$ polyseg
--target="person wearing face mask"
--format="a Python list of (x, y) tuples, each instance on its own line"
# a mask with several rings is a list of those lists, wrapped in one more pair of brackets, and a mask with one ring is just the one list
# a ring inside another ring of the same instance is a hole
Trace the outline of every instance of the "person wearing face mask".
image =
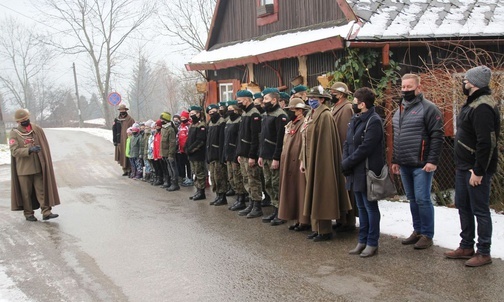
[(280, 97), (280, 92), (275, 88), (267, 88), (262, 92), (263, 96), (263, 105), (265, 110), (265, 114), (262, 120), (261, 125), (260, 143), (258, 164), (262, 169), (265, 182), (264, 188), (270, 197), (274, 209), (273, 213), (262, 218), (263, 222), (273, 225), (280, 225), (286, 221), (278, 218), (278, 206), (279, 170), (280, 158), (283, 146), (283, 141), (285, 130), (285, 126), (287, 123), (287, 117), (285, 113), (280, 107), (279, 103)]
[(196, 188), (196, 193), (189, 199), (196, 200), (206, 199), (205, 192), (207, 170), (205, 165), (206, 149), (207, 128), (201, 112), (202, 108), (198, 106), (192, 106), (189, 108), (192, 124), (189, 128), (188, 136), (185, 147), (185, 151), (188, 155), (192, 170), (195, 176), (195, 180), (194, 184)]
[(340, 165), (342, 159), (340, 138), (336, 128), (336, 124), (326, 103), (331, 99), (331, 95), (324, 91), (323, 86), (318, 86), (311, 89), (308, 94), (308, 103), (311, 108), (311, 113), (307, 115), (305, 122), (302, 128), (303, 142), (301, 157), (300, 171), (306, 175), (306, 184), (304, 214), (310, 218), (313, 233), (307, 237), (316, 241), (326, 241), (332, 239), (332, 220), (340, 218), (351, 209), (348, 193), (344, 188), (345, 184), (345, 179), (342, 173)]
[(241, 120), (241, 111), (238, 107), (237, 101), (228, 101), (228, 119), (225, 126), (224, 135), (224, 157), (226, 162), (228, 179), (232, 189), (237, 196), (236, 201), (227, 209), (234, 211), (243, 210), (246, 206), (245, 200), (246, 194), (243, 177), (237, 157), (236, 151), (237, 149), (237, 142), (239, 138), (239, 128)]
[(178, 150), (176, 155), (176, 159), (178, 166), (179, 176), (182, 180), (180, 185), (184, 187), (192, 186), (193, 184), (191, 167), (189, 162), (188, 157), (184, 150), (187, 139), (188, 134), (191, 123), (189, 116), (189, 112), (184, 110), (180, 113), (181, 118), (181, 122), (178, 128), (177, 136), (178, 146)]
[(226, 173), (227, 169), (224, 163), (224, 136), (225, 120), (218, 111), (219, 107), (217, 104), (211, 104), (205, 109), (210, 118), (207, 129), (206, 150), (206, 160), (208, 165), (212, 187), (212, 191), (216, 193), (216, 198), (209, 204), (212, 205), (219, 206), (227, 204), (226, 192), (228, 191), (227, 177)]
[(18, 125), (10, 131), (9, 138), (9, 146), (11, 154), (11, 210), (16, 211), (23, 211), (26, 221), (38, 221), (34, 214), (34, 210), (40, 208), (42, 213), (43, 220), (56, 218), (60, 215), (52, 213), (52, 207), (60, 204), (58, 190), (55, 178), (52, 160), (48, 142), (43, 129), (37, 125), (31, 123), (29, 112), (24, 109), (20, 109), (15, 112), (14, 118)]
[(139, 124), (135, 123), (131, 128), (132, 135), (130, 136), (129, 151), (129, 155), (131, 166), (132, 171), (130, 177), (137, 180), (143, 178), (143, 168), (139, 157), (140, 155), (141, 140)]
[(393, 130), (393, 143), (392, 172), (396, 174), (400, 174), (406, 195), (410, 203), (410, 207), (413, 223), (413, 233), (401, 243), (405, 245), (414, 245), (415, 249), (427, 249), (433, 244), (434, 228), (434, 209), (431, 198), (431, 189), (433, 177), (438, 164), (444, 139), (443, 116), (435, 104), (425, 98), (421, 92), (420, 76), (413, 74), (405, 74), (402, 78), (401, 86), (402, 102), (392, 118)]
[(171, 114), (168, 112), (164, 112), (159, 116), (162, 122), (161, 135), (162, 144), (161, 142), (161, 155), (162, 155), (164, 164), (162, 165), (164, 177), (164, 183), (162, 187), (163, 188), (170, 192), (179, 190), (180, 188), (178, 182), (178, 169), (176, 161), (177, 140), (176, 136), (177, 132), (177, 128), (171, 120)]
[(293, 225), (289, 226), (289, 230), (298, 231), (310, 230), (310, 221), (309, 217), (303, 214), (304, 206), (304, 198), (306, 186), (306, 179), (305, 175), (299, 172), (301, 145), (302, 147), (301, 127), (304, 123), (305, 118), (304, 113), (309, 107), (305, 105), (303, 100), (299, 98), (292, 98), (289, 103), (286, 109), (294, 113), (288, 124), (285, 126), (283, 147), (280, 160), (279, 191), (279, 199), (278, 218), (284, 220), (293, 220), (297, 221)]
[(124, 152), (126, 145), (126, 138), (127, 140), (126, 130), (130, 127), (135, 123), (134, 119), (126, 112), (130, 109), (124, 104), (120, 104), (118, 108), (119, 115), (116, 119), (115, 117), (112, 128), (113, 136), (113, 142), (115, 147), (115, 151), (114, 158), (121, 166), (123, 170), (123, 176), (128, 176), (130, 172), (130, 162), (126, 157)]
[(253, 99), (254, 107), (262, 114), (260, 115), (265, 115), (265, 111), (263, 105), (263, 96), (261, 92), (259, 92), (254, 94), (253, 95)]
[[(455, 181), (455, 205), (459, 213), (461, 229), (461, 239), (459, 247), (455, 250), (444, 253), (447, 258), (454, 259), (468, 259), (464, 264), (469, 267), (477, 267), (492, 263), (490, 252), (492, 237), (492, 222), (489, 204), (492, 177), (497, 170), (499, 153), (498, 144), (500, 133), (500, 115), (497, 101), (491, 96), (492, 92), (489, 87), (491, 76), (491, 70), (485, 66), (479, 66), (470, 69), (466, 72), (462, 89), (467, 98), (457, 117), (457, 129), (454, 148), (456, 172)], [(477, 249), (476, 254), (474, 248), (476, 231), (478, 236)], [(475, 223), (475, 218), (477, 223), (477, 229)]]
[(307, 104), (308, 99), (307, 96), (308, 87), (303, 85), (297, 85), (291, 90), (290, 94), (291, 99), (294, 98), (300, 98)]
[[(336, 123), (339, 136), (342, 144), (342, 149), (346, 138), (349, 123), (354, 113), (352, 109), (352, 103), (348, 100), (348, 96), (352, 93), (344, 82), (336, 82), (331, 86), (330, 90), (332, 97), (332, 103), (334, 104), (331, 110), (332, 115)], [(354, 192), (349, 191), (349, 196), (352, 207), (353, 208), (340, 218), (332, 228), (337, 232), (350, 232), (355, 230), (356, 218), (357, 210), (355, 204)]]
[(163, 124), (161, 119), (158, 119), (155, 123), (155, 132), (150, 135), (153, 136), (153, 146), (152, 144), (153, 152), (152, 160), (155, 173), (155, 180), (152, 185), (158, 186), (162, 185), (165, 177), (165, 168), (163, 167), (164, 163), (162, 153), (161, 154), (162, 136), (161, 130)]
[(367, 200), (366, 172), (367, 166), (377, 175), (379, 175), (385, 163), (384, 142), (384, 131), (381, 117), (375, 112), (374, 102), (376, 97), (374, 91), (366, 87), (357, 90), (354, 94), (353, 106), (355, 113), (351, 119), (347, 130), (346, 139), (343, 146), (343, 154), (342, 167), (343, 173), (346, 177), (346, 189), (354, 195), (359, 212), (359, 237), (357, 246), (348, 254), (357, 255), (364, 257), (370, 257), (375, 255), (378, 250), (378, 243), (380, 232), (380, 213), (377, 200)]
[[(228, 112), (227, 114), (228, 106), (228, 102), (224, 101), (222, 101), (218, 103), (219, 106), (218, 111), (220, 116), (224, 119), (224, 123), (226, 123), (229, 119)], [(228, 174), (227, 167), (225, 167), (224, 174), (226, 174), (226, 187), (228, 188), (226, 191), (226, 196), (232, 196), (236, 195), (230, 183)]]
[(238, 215), (250, 218), (254, 218), (262, 216), (262, 209), (261, 198), (262, 200), (261, 169), (257, 163), (259, 155), (259, 137), (261, 129), (261, 123), (262, 117), (258, 110), (254, 106), (252, 93), (247, 90), (240, 90), (236, 93), (238, 105), (243, 111), (240, 124), (236, 151), (241, 168), (242, 175), (244, 180), (244, 185), (249, 194), (250, 203), (246, 208), (238, 212)]

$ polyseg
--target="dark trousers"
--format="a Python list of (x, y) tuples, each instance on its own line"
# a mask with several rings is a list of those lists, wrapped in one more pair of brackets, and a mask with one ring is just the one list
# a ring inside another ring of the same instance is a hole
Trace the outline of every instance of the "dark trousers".
[(469, 183), (471, 175), (471, 171), (456, 170), (455, 198), (455, 204), (459, 212), (461, 231), (460, 235), (462, 239), (459, 247), (466, 249), (474, 248), (475, 228), (475, 216), (477, 223), (478, 243), (476, 244), (478, 252), (483, 255), (490, 255), (490, 251), (492, 232), (492, 223), (489, 205), (489, 200), (492, 174), (484, 174), (481, 184), (473, 188)]
[(358, 208), (359, 214), (359, 242), (374, 247), (378, 246), (378, 242), (380, 234), (380, 222), (381, 216), (378, 205), (378, 201), (368, 201), (366, 192), (354, 192), (355, 200)]
[(176, 156), (176, 160), (178, 168), (178, 175), (182, 178), (187, 178), (192, 179), (192, 173), (190, 164), (188, 158), (187, 154), (183, 153), (177, 153)]
[(154, 160), (152, 161), (156, 177), (160, 180), (162, 181), (164, 178), (163, 170), (162, 165), (163, 167), (164, 163), (162, 159), (157, 159), (159, 160)]

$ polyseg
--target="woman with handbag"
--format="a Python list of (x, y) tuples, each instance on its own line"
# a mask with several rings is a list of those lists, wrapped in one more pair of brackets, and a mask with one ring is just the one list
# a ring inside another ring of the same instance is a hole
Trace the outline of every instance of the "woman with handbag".
[(378, 250), (378, 242), (380, 234), (380, 213), (377, 200), (368, 200), (366, 176), (367, 172), (367, 166), (378, 176), (385, 164), (382, 145), (383, 143), (384, 132), (381, 118), (375, 111), (374, 103), (375, 99), (375, 93), (371, 89), (364, 87), (354, 92), (353, 109), (355, 113), (350, 122), (348, 127), (347, 136), (343, 149), (343, 158), (342, 165), (343, 173), (346, 177), (346, 190), (353, 190), (359, 214), (359, 237), (357, 246), (348, 253), (364, 257), (374, 256)]

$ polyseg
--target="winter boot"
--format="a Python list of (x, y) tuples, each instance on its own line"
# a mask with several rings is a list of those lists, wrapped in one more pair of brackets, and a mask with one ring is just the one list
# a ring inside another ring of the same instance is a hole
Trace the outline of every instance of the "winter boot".
[(218, 202), (221, 198), (221, 195), (220, 194), (216, 194), (216, 195), (215, 199), (211, 202), (210, 201), (209, 205), (213, 205)]
[(146, 172), (143, 179), (142, 180), (142, 181), (147, 182), (151, 181), (150, 180), (151, 174), (150, 172)]
[(176, 182), (172, 182), (171, 184), (166, 190), (170, 192), (180, 190), (180, 185), (179, 187), (178, 182), (174, 181)]
[(214, 206), (219, 206), (226, 205), (227, 203), (226, 193), (220, 193), (220, 198), (216, 203), (215, 201)]
[(252, 210), (254, 206), (254, 202), (250, 201), (248, 206), (242, 210), (238, 212), (238, 215), (241, 216), (247, 216)]
[(169, 176), (164, 176), (164, 182), (162, 186), (160, 187), (163, 188), (168, 188), (170, 185), (169, 180)]
[(236, 201), (233, 205), (229, 207), (229, 210), (234, 211), (242, 210), (246, 208), (245, 198), (245, 194), (239, 194)]
[(269, 215), (262, 217), (262, 222), (265, 223), (269, 223), (276, 217), (277, 213), (275, 210), (274, 212)]
[(278, 208), (275, 207), (275, 212), (274, 210), (275, 216), (271, 221), (270, 224), (271, 226), (275, 226), (283, 224), (286, 222), (285, 220), (278, 218)]
[(193, 196), (192, 200), (201, 200), (206, 199), (205, 193), (205, 189), (198, 189), (196, 195)]
[(227, 196), (233, 196), (237, 194), (235, 192), (232, 188), (228, 190), (225, 194)]
[(154, 184), (155, 186), (159, 186), (163, 185), (163, 182), (162, 177), (159, 176), (158, 175)]
[(262, 198), (261, 205), (263, 207), (268, 207), (272, 205), (271, 201), (271, 197), (269, 195), (265, 190), (264, 192), (264, 196), (265, 196), (263, 200)]
[(263, 214), (261, 206), (261, 201), (257, 201), (253, 202), (254, 205), (252, 211), (248, 213), (246, 217), (249, 218), (254, 218), (261, 217)]

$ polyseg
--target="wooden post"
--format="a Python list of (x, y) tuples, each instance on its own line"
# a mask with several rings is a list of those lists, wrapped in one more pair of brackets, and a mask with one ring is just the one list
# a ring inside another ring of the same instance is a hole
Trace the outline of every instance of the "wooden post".
[(303, 78), (303, 85), (307, 85), (308, 76), (307, 65), (307, 56), (300, 56), (299, 58), (298, 56), (299, 66), (298, 70), (299, 72), (299, 76), (300, 74)]
[(75, 86), (76, 96), (77, 100), (77, 104), (79, 123), (79, 128), (81, 128), (83, 127), (83, 123), (81, 111), (80, 106), (80, 99), (78, 91), (78, 87), (77, 80), (76, 72), (75, 63), (73, 63), (73, 70)]
[(247, 83), (253, 82), (255, 81), (254, 76), (254, 65), (253, 63), (249, 63), (247, 64), (248, 74), (248, 79)]

